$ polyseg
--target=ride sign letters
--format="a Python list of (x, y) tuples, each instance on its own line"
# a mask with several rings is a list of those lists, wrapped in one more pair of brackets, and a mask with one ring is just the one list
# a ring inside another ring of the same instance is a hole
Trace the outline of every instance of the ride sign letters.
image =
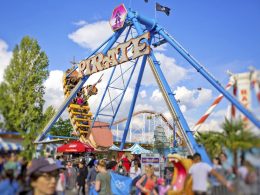
[(92, 74), (109, 68), (139, 57), (146, 54), (149, 54), (151, 49), (148, 43), (148, 41), (150, 38), (150, 33), (148, 32), (136, 38), (132, 39), (124, 43), (119, 44), (118, 46), (114, 48), (109, 50), (106, 55), (99, 53), (94, 56), (87, 59), (81, 61), (78, 66), (79, 70), (82, 75), (90, 75)]

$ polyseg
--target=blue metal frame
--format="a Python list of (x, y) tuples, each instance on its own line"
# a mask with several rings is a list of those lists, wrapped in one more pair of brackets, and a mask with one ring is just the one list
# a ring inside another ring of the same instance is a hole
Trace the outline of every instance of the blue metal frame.
[(75, 97), (77, 93), (82, 87), (89, 77), (87, 76), (81, 79), (76, 86), (72, 91), (69, 96), (63, 103), (59, 108), (58, 110), (52, 118), (45, 127), (40, 135), (36, 138), (35, 143), (39, 143), (48, 132), (53, 125), (58, 119), (63, 112), (70, 103), (73, 98), (75, 98)]
[[(145, 17), (129, 9), (128, 12), (127, 19), (129, 23), (126, 25), (131, 25), (125, 38), (125, 42), (132, 27), (135, 28), (138, 35), (142, 35), (144, 31), (149, 30), (152, 36), (157, 34), (163, 38), (154, 45), (162, 44), (166, 41), (174, 48), (205, 78), (221, 93), (245, 115), (250, 120), (259, 128), (260, 126), (260, 121), (254, 117), (255, 116), (242, 106), (240, 102), (227, 92), (214, 77), (209, 74), (196, 59), (189, 54), (182, 46), (161, 27), (157, 24), (155, 20)], [(152, 51), (148, 58), (153, 64), (154, 72), (162, 90), (167, 100), (168, 105), (173, 111), (178, 120), (177, 122), (184, 130), (183, 134), (193, 150), (198, 152), (201, 154), (204, 161), (210, 162), (208, 157), (204, 148), (197, 144), (194, 138), (173, 94), (161, 70), (160, 66)], [(81, 89), (85, 82), (90, 77), (86, 76), (82, 78), (82, 79), (73, 90), (68, 98), (64, 102), (57, 112), (44, 129), (41, 135), (40, 134), (34, 142), (39, 143), (69, 104), (72, 99), (76, 96), (77, 91)], [(141, 65), (136, 86), (128, 115), (128, 120), (127, 120), (120, 148), (123, 149), (126, 139), (134, 108), (139, 90), (147, 58), (145, 54)], [(126, 27), (125, 27), (117, 31), (97, 49), (89, 56), (94, 54), (107, 43), (102, 52), (105, 54), (117, 40)], [(137, 60), (136, 60), (130, 76), (123, 92), (119, 103), (115, 111), (112, 116), (112, 120), (109, 127), (111, 127), (115, 118), (131, 79), (136, 66)], [(101, 106), (110, 84), (115, 71), (116, 65), (113, 69), (104, 93), (102, 97), (93, 121), (92, 126), (98, 115), (100, 111)], [(72, 72), (76, 70), (76, 67), (67, 75), (68, 77)]]
[(111, 81), (116, 68), (116, 66), (114, 66), (109, 79), (107, 85), (103, 94), (99, 105), (95, 114), (94, 118), (92, 122), (92, 127), (93, 127), (95, 120), (96, 122), (97, 117), (100, 113), (100, 109), (102, 105), (104, 99), (106, 95), (106, 93), (110, 84)]
[[(95, 54), (95, 53), (99, 51), (99, 49), (105, 45), (110, 39), (113, 39), (111, 38), (115, 35), (114, 34), (112, 35), (104, 42), (95, 50), (86, 58), (88, 58)], [(78, 67), (73, 67), (75, 68), (71, 70), (66, 76), (66, 78), (70, 76), (77, 68)]]
[(124, 90), (119, 101), (118, 105), (116, 109), (113, 117), (110, 123), (109, 127), (111, 130), (111, 128), (113, 124), (115, 119), (118, 112), (123, 99), (127, 88), (128, 88), (130, 82), (133, 75), (135, 69), (138, 62), (139, 58), (138, 58), (135, 63), (133, 68), (132, 69), (131, 74), (130, 72), (130, 76), (127, 82)]
[[(136, 101), (137, 96), (139, 91), (140, 85), (145, 67), (147, 57), (146, 54), (143, 58), (139, 73), (138, 78), (135, 89), (133, 97), (129, 111), (128, 116), (128, 117), (124, 131), (123, 137), (120, 145), (120, 149), (123, 150), (126, 140), (130, 124)], [(138, 35), (141, 35), (143, 32), (143, 30), (140, 25), (134, 13), (129, 10), (128, 12), (127, 19), (132, 22), (136, 30)]]
[(156, 73), (158, 75), (158, 79), (159, 79), (162, 86), (160, 87), (163, 87), (162, 92), (165, 91), (164, 95), (168, 98), (166, 99), (169, 100), (170, 108), (173, 108), (176, 115), (178, 121), (176, 121), (177, 123), (179, 122), (184, 132), (181, 133), (184, 134), (187, 143), (192, 150), (191, 152), (195, 153), (193, 152), (195, 151), (200, 153), (204, 162), (211, 163), (210, 159), (207, 154), (204, 148), (200, 145), (198, 145), (193, 136), (192, 132), (191, 132), (186, 120), (185, 119), (179, 107), (178, 103), (175, 98), (173, 93), (160, 67), (160, 65), (156, 59), (153, 53), (152, 51), (150, 54), (150, 56), (153, 62)]
[[(95, 122), (97, 118), (100, 113), (100, 110), (104, 99), (106, 95), (107, 91), (109, 87), (115, 71), (116, 67), (117, 66), (114, 66), (109, 79), (104, 92), (102, 96), (101, 100), (97, 109), (94, 117), (92, 123), (91, 127), (93, 127), (94, 123)], [(124, 42), (125, 41), (126, 41), (127, 38), (130, 32), (131, 28), (131, 26), (130, 26), (126, 34)]]
[(167, 42), (175, 48), (191, 65), (205, 78), (221, 93), (233, 104), (250, 120), (259, 128), (260, 128), (260, 121), (256, 118), (255, 118), (253, 114), (245, 108), (244, 109), (243, 105), (228, 92), (223, 88), (220, 83), (209, 74), (196, 59), (187, 52), (174, 38), (169, 36), (167, 33), (165, 33), (163, 29), (159, 27), (156, 28), (156, 29), (158, 33), (162, 35), (167, 41)]
[(125, 127), (123, 136), (120, 146), (120, 150), (123, 150), (124, 148), (124, 146), (128, 132), (132, 117), (136, 101), (140, 86), (144, 70), (146, 62), (147, 57), (146, 54), (143, 58), (139, 73), (137, 82), (136, 84), (134, 93), (130, 108), (129, 110), (128, 117)]
[(260, 121), (249, 111), (245, 108), (244, 109), (243, 105), (228, 92), (221, 85), (217, 80), (213, 78), (213, 76), (206, 71), (199, 62), (184, 49), (176, 40), (167, 33), (165, 32), (163, 28), (156, 23), (154, 19), (151, 19), (139, 14), (136, 12), (129, 10), (128, 15), (131, 15), (131, 17), (135, 17), (141, 24), (145, 25), (147, 29), (150, 29), (150, 31), (154, 31), (160, 35), (172, 46), (197, 70), (200, 74), (204, 77), (221, 93), (233, 104), (251, 121), (260, 129)]
[[(45, 136), (53, 125), (58, 119), (63, 112), (69, 104), (74, 97), (75, 99), (75, 97), (77, 93), (83, 86), (89, 77), (90, 76), (86, 76), (84, 77), (83, 77), (72, 91), (69, 96), (63, 103), (55, 114), (45, 127), (40, 135), (36, 138), (34, 142), (36, 143), (40, 143), (40, 142)], [(106, 54), (107, 51), (111, 48), (114, 43), (118, 38), (121, 34), (123, 32), (124, 28), (123, 28), (118, 31), (115, 32), (109, 39), (109, 41), (106, 46), (103, 50), (102, 53)], [(107, 41), (105, 43), (101, 44), (100, 49)], [(98, 51), (98, 48), (97, 50), (94, 51)], [(92, 56), (94, 54), (93, 52)], [(72, 70), (71, 74), (73, 72)]]

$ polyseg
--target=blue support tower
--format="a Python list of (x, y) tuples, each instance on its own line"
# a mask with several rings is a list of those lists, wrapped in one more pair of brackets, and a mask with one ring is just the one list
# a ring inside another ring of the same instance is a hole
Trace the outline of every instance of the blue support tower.
[[(239, 103), (236, 99), (229, 94), (213, 76), (207, 72), (203, 66), (183, 48), (180, 44), (152, 19), (143, 16), (129, 9), (127, 15), (125, 26), (117, 31), (106, 41), (90, 55), (92, 56), (97, 52), (106, 44), (102, 52), (104, 55), (112, 47), (126, 27), (129, 27), (124, 42), (126, 42), (130, 29), (134, 28), (139, 36), (146, 32), (150, 32), (152, 38), (158, 36), (164, 38), (153, 44), (159, 46), (157, 45), (168, 43), (176, 50), (209, 82), (247, 117), (260, 129), (260, 122), (256, 117)], [(121, 151), (123, 149), (125, 143), (132, 117), (143, 74), (147, 59), (149, 63), (156, 80), (174, 120), (181, 136), (185, 141), (190, 153), (198, 152), (202, 155), (203, 161), (210, 163), (210, 160), (204, 148), (197, 143), (182, 113), (171, 89), (161, 69), (160, 64), (156, 59), (152, 51), (148, 56), (143, 56), (143, 58), (138, 77), (132, 101), (130, 107), (126, 124), (120, 147)], [(39, 135), (35, 141), (35, 143), (39, 143), (59, 117), (84, 84), (89, 77), (85, 75), (73, 90), (68, 98), (64, 102), (55, 115), (44, 129), (41, 135)], [(111, 117), (110, 125), (110, 129), (119, 109), (125, 93), (136, 67), (138, 59), (136, 59), (135, 63), (125, 87), (124, 87), (122, 95), (113, 115), (105, 114), (100, 113), (102, 103), (109, 88), (115, 71), (116, 66), (114, 66), (109, 80), (104, 93), (101, 99), (101, 101), (95, 114), (92, 126), (96, 120), (98, 115), (106, 115)], [(66, 76), (68, 76), (77, 69), (75, 68)], [(151, 45), (153, 39), (150, 39), (148, 44)]]

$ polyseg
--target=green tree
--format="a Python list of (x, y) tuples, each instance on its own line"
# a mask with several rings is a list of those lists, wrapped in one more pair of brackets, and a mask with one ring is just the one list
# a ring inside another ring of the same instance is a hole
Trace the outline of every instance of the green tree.
[(221, 143), (233, 153), (234, 166), (236, 170), (238, 164), (237, 159), (237, 155), (239, 150), (244, 151), (254, 147), (259, 146), (260, 139), (253, 134), (249, 129), (246, 129), (242, 120), (229, 120), (225, 119), (225, 121), (222, 125), (223, 131), (220, 135), (221, 135), (220, 140)]
[(235, 121), (237, 120), (230, 120), (225, 119), (225, 121), (222, 125), (223, 130), (221, 133), (217, 132), (209, 132), (199, 133), (199, 136), (196, 137), (197, 142), (204, 145), (204, 146), (211, 157), (214, 157), (214, 155), (218, 154), (222, 151), (223, 147), (224, 147), (230, 150), (233, 154), (234, 167), (237, 168), (238, 163), (237, 162), (237, 155), (239, 150), (244, 151), (254, 147), (259, 147), (260, 145), (260, 141), (259, 137), (256, 137), (249, 129), (245, 129), (245, 127), (242, 121), (241, 120)]
[(56, 136), (67, 136), (67, 137), (71, 136), (71, 132), (73, 131), (73, 128), (71, 124), (69, 119), (64, 120), (61, 118), (59, 118), (59, 119), (53, 126), (50, 131), (50, 134)]
[(222, 146), (220, 140), (219, 142), (220, 137), (219, 133), (215, 132), (199, 132), (197, 136), (195, 137), (197, 142), (200, 144), (202, 144), (211, 158), (211, 159), (215, 156), (221, 153), (222, 150)]
[(23, 144), (24, 150), (22, 154), (29, 159), (31, 158), (35, 151), (35, 147), (32, 143), (35, 138), (42, 128), (47, 119), (51, 117), (53, 113), (52, 108), (47, 109), (45, 113), (43, 113), (43, 106), (45, 101), (43, 100), (44, 90), (43, 82), (48, 78), (48, 59), (46, 54), (41, 49), (37, 41), (27, 36), (21, 40), (20, 45), (16, 45), (13, 51), (13, 56), (9, 65), (5, 71), (4, 80), (0, 85), (0, 112), (4, 119), (2, 126), (9, 131), (16, 131), (20, 133), (24, 139)]

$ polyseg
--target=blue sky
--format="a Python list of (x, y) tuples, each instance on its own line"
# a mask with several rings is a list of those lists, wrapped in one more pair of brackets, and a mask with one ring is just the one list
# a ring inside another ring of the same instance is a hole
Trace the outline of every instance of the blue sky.
[[(26, 34), (36, 39), (49, 58), (49, 71), (64, 71), (70, 67), (70, 62), (75, 55), (77, 61), (87, 57), (90, 52), (93, 48), (84, 44), (81, 39), (83, 37), (75, 37), (79, 29), (92, 26), (95, 31), (101, 23), (101, 21), (108, 21), (114, 8), (121, 3), (149, 17), (156, 17), (158, 23), (162, 26), (196, 58), (225, 86), (228, 80), (226, 69), (236, 73), (247, 71), (249, 64), (259, 70), (260, 66), (260, 27), (259, 23), (260, 19), (260, 2), (256, 0), (245, 1), (243, 0), (222, 0), (216, 1), (198, 0), (194, 1), (190, 0), (181, 0), (183, 1), (172, 0), (156, 1), (171, 8), (171, 13), (169, 17), (163, 13), (154, 11), (155, 0), (150, 0), (147, 4), (143, 0), (121, 1), (116, 0), (112, 1), (98, 0), (93, 1), (81, 0), (70, 1), (58, 0), (44, 0), (39, 1), (31, 0), (23, 1), (12, 0), (1, 2), (0, 11), (0, 47), (0, 77), (2, 77), (3, 71), (15, 45), (19, 43)], [(176, 65), (190, 71), (185, 73), (191, 79), (181, 79), (176, 84), (171, 85), (174, 91), (178, 87), (185, 87), (196, 98), (199, 93), (194, 91), (198, 87), (202, 87), (209, 90), (205, 95), (209, 96), (204, 103), (200, 103), (188, 110), (185, 114), (190, 121), (194, 123), (203, 113), (213, 100), (219, 94), (199, 75), (194, 73), (191, 66), (168, 45), (163, 51), (159, 51), (164, 55), (162, 58), (168, 57), (175, 60)], [(52, 93), (57, 92), (57, 95), (52, 97), (52, 102), (46, 97), (50, 104), (58, 104), (60, 91), (60, 86), (56, 88), (51, 88)], [(148, 94), (152, 95), (156, 87), (152, 85), (141, 88)], [(100, 40), (106, 40), (104, 32), (100, 32), (95, 36), (101, 36)], [(223, 103), (218, 109), (222, 110), (228, 105)], [(62, 73), (56, 72), (60, 76)]]

